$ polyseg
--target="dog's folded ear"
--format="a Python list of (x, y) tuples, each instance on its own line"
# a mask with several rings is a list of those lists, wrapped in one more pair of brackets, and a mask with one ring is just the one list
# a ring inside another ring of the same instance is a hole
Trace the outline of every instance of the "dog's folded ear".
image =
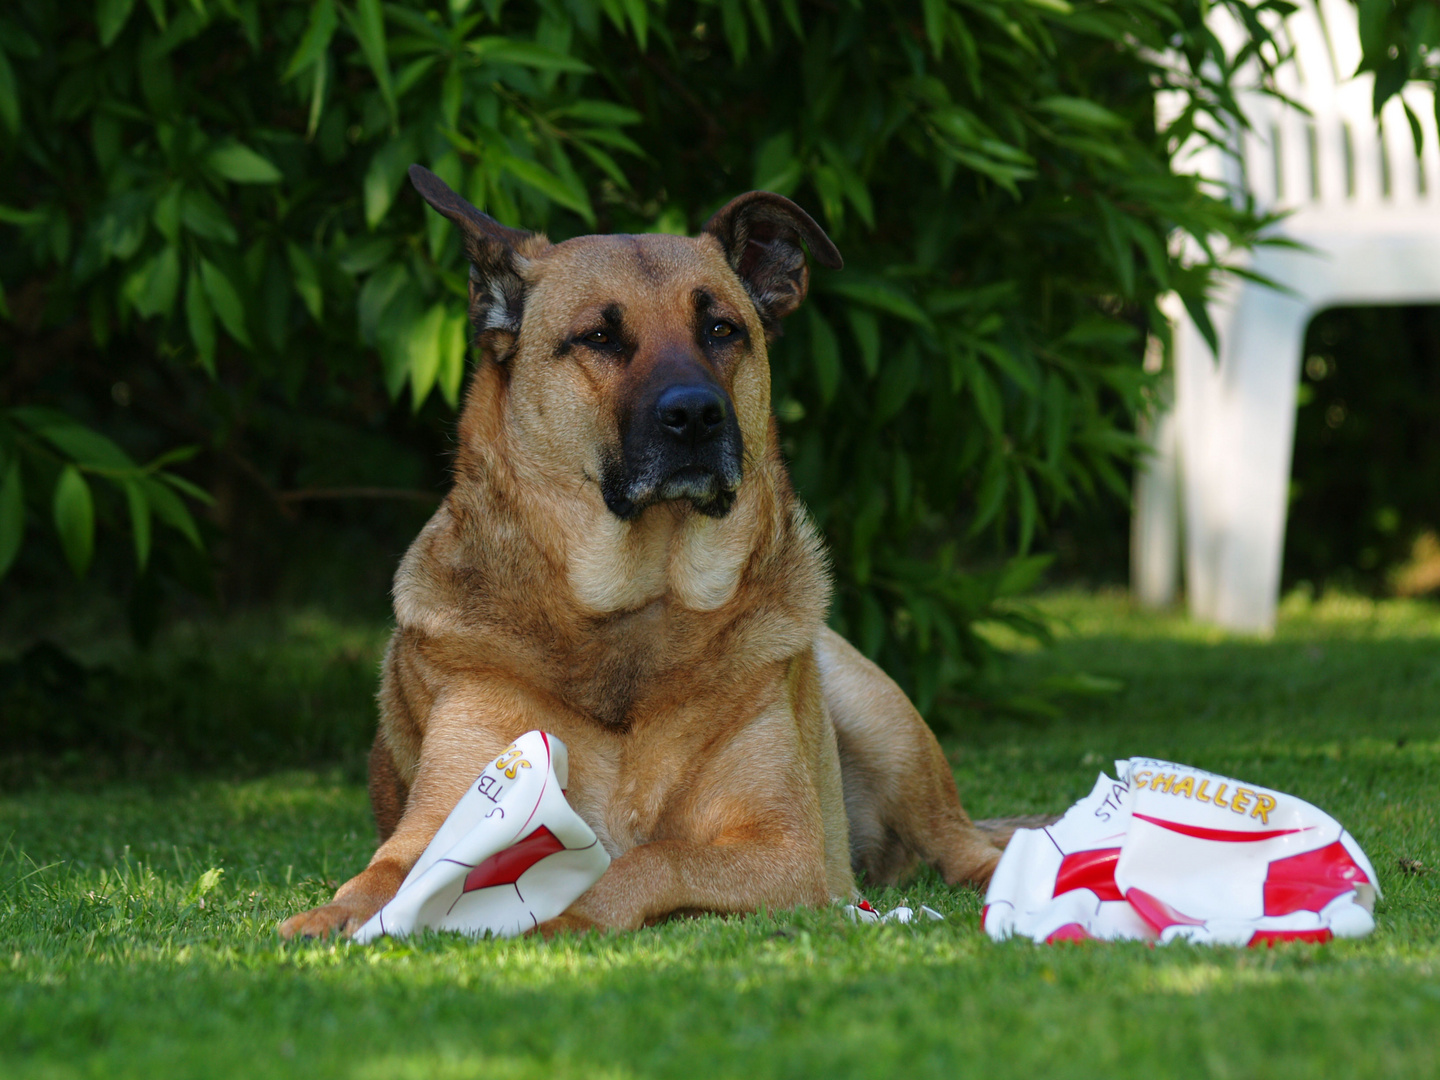
[(470, 276), (470, 318), (481, 347), (499, 360), (507, 359), (519, 332), (524, 300), (524, 281), (520, 269), (524, 262), (524, 250), (544, 239), (534, 233), (503, 226), (461, 197), (432, 172), (414, 163), (408, 171), (412, 184), (429, 205), (453, 222), (459, 228), (463, 248), (472, 265)]
[(797, 309), (808, 291), (809, 273), (801, 241), (808, 245), (814, 258), (828, 268), (839, 269), (844, 265), (840, 253), (824, 231), (805, 211), (785, 197), (766, 191), (753, 191), (736, 198), (715, 213), (702, 230), (718, 239), (731, 265), (747, 289), (767, 330), (773, 333), (780, 319)]

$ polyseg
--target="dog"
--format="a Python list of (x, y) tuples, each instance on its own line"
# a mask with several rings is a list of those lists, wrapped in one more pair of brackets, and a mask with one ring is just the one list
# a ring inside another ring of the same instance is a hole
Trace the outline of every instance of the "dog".
[(522, 732), (543, 728), (569, 746), (569, 801), (614, 859), (592, 889), (538, 931), (632, 930), (676, 915), (814, 906), (857, 897), (856, 875), (872, 886), (896, 882), (923, 860), (951, 883), (986, 884), (1016, 821), (973, 824), (962, 808), (953, 775), (935, 738), (899, 687), (825, 623), (831, 585), (823, 546), (790, 484), (770, 406), (769, 344), (809, 290), (805, 245), (821, 265), (839, 270), (843, 259), (824, 231), (794, 202), (767, 191), (743, 194), (718, 211), (695, 238), (656, 234), (583, 236), (559, 243), (494, 222), (418, 165), (410, 179), (425, 201), (457, 226), (470, 264), (469, 311), (480, 353), (459, 420), (453, 489), (404, 556), (394, 583), (396, 627), (384, 657), (379, 727), (369, 758), (369, 790), (381, 844), (368, 865), (326, 904), (283, 922), (284, 938), (353, 933), (390, 899), (471, 781)]

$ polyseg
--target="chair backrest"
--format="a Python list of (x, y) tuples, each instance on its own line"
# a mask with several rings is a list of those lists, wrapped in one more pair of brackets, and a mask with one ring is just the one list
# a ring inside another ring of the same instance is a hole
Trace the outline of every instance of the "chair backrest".
[[(1356, 8), (1347, 0), (1298, 0), (1298, 11), (1272, 27), (1279, 42), (1290, 51), (1290, 60), (1275, 70), (1275, 89), (1309, 111), (1309, 115), (1258, 89), (1242, 91), (1237, 98), (1249, 122), (1249, 131), (1214, 132), (1231, 152), (1225, 153), (1196, 139), (1176, 153), (1177, 165), (1228, 185), (1233, 193), (1248, 192), (1261, 210), (1321, 211), (1329, 222), (1440, 210), (1440, 149), (1431, 88), (1413, 83), (1384, 106), (1377, 126), (1372, 103), (1374, 75), (1352, 76), (1361, 58)], [(1245, 30), (1221, 7), (1210, 17), (1210, 28), (1232, 56), (1246, 41)], [(1157, 102), (1157, 115), (1163, 123), (1179, 105), (1174, 99)], [(1407, 105), (1422, 133), (1423, 153), (1417, 157)], [(1259, 80), (1259, 66), (1252, 61), (1240, 74), (1254, 85)]]

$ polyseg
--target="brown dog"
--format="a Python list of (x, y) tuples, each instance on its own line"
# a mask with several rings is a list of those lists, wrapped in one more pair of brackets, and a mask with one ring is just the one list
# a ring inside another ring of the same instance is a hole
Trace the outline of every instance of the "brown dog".
[(410, 177), (427, 202), (458, 225), (471, 266), (471, 314), (482, 353), (461, 414), (453, 491), (406, 553), (395, 582), (396, 629), (385, 657), (379, 730), (370, 756), (370, 791), (382, 843), (366, 869), (340, 888), (332, 902), (284, 922), (283, 936), (353, 932), (389, 900), (469, 784), (519, 734), (544, 728), (569, 746), (569, 800), (615, 860), (599, 881), (543, 932), (586, 927), (636, 928), (680, 912), (735, 912), (818, 904), (855, 896), (855, 872), (872, 884), (893, 882), (923, 858), (950, 883), (988, 881), (1005, 837), (975, 827), (961, 808), (953, 776), (933, 735), (893, 681), (824, 624), (830, 586), (820, 542), (790, 487), (771, 414), (767, 342), (808, 291), (803, 240), (822, 265), (840, 268), (840, 254), (808, 214), (780, 195), (754, 191), (727, 204), (694, 240), (664, 235), (585, 236), (560, 243), (498, 225), (417, 165)]

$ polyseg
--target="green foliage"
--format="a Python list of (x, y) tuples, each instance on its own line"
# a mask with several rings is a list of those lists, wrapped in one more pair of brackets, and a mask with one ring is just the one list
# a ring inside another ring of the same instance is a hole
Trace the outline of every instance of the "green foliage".
[(159, 634), (150, 650), (121, 664), (88, 657), (84, 661), (46, 641), (0, 661), (0, 707), (7, 721), (0, 742), (0, 789), (14, 790), (50, 777), (82, 776), (94, 780), (119, 774), (153, 780), (178, 770), (223, 769), (235, 774), (279, 768), (342, 763), (353, 775), (363, 775), (364, 754), (373, 733), (375, 675), (389, 623), (379, 619), (341, 623), (308, 611), (278, 617), (232, 616), (223, 622), (175, 627)]
[[(465, 373), (465, 269), (449, 225), (402, 192), (405, 166), (417, 160), (504, 222), (551, 232), (693, 230), (724, 200), (752, 186), (779, 190), (815, 211), (848, 258), (843, 274), (816, 273), (812, 299), (774, 350), (775, 403), (798, 486), (830, 540), (839, 584), (835, 622), (904, 681), (927, 711), (973, 693), (993, 651), (975, 627), (987, 619), (1040, 635), (1044, 624), (1017, 602), (1045, 565), (1032, 549), (1058, 507), (1125, 491), (1124, 469), (1137, 444), (1128, 429), (1146, 386), (1138, 359), (1146, 330), (1165, 331), (1153, 299), (1170, 288), (1201, 309), (1210, 266), (1183, 267), (1169, 254), (1172, 231), (1244, 245), (1255, 221), (1169, 169), (1168, 153), (1204, 113), (1228, 112), (1232, 64), (1202, 27), (1203, 0), (945, 0), (766, 4), (734, 0), (545, 0), (529, 5), (318, 0), (100, 0), (92, 19), (72, 6), (17, 0), (0, 15), (0, 274), (9, 302), (0, 403), (0, 507), (24, 502), (39, 527), (52, 515), (68, 562), (83, 570), (97, 521), (103, 537), (130, 530), (137, 565), (172, 532), (198, 539), (187, 504), (239, 469), (272, 495), (299, 466), (321, 475), (342, 465), (314, 451), (317, 416), (339, 431), (373, 426), (384, 402), (457, 403)], [(108, 378), (121, 356), (167, 404), (126, 420), (136, 443), (200, 447), (180, 476), (162, 454), (140, 469), (109, 442), (61, 445), (27, 419), (37, 402), (118, 433)], [(1167, 133), (1154, 131), (1152, 91), (1163, 84), (1189, 91), (1191, 104)], [(123, 493), (127, 517), (105, 499), (89, 501), (92, 477)], [(18, 527), (9, 514), (0, 530), (0, 565), (13, 559)]]
[[(1377, 116), (1387, 101), (1402, 90), (1409, 80), (1427, 81), (1440, 91), (1440, 6), (1432, 0), (1354, 0), (1358, 10), (1362, 57), (1357, 73), (1373, 72), (1375, 76), (1373, 96), (1374, 111)], [(1418, 154), (1422, 145), (1422, 130), (1407, 102), (1405, 106)], [(1436, 118), (1440, 121), (1440, 92), (1435, 97)]]

